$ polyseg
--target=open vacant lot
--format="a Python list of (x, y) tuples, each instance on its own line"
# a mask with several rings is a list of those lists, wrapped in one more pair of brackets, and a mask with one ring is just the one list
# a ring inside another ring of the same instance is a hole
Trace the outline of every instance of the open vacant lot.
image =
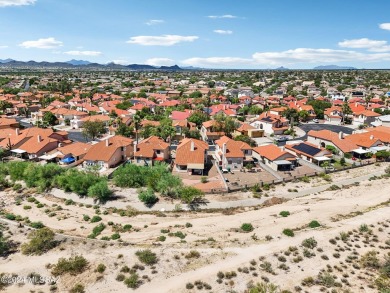
[[(126, 285), (116, 279), (125, 265), (135, 271), (139, 277), (138, 292), (154, 292), (158, 287), (160, 292), (185, 292), (192, 284), (196, 287), (187, 292), (196, 292), (198, 288), (212, 288), (212, 292), (224, 292), (231, 289), (241, 293), (251, 284), (268, 281), (292, 292), (299, 286), (307, 292), (319, 292), (320, 288), (339, 288), (340, 284), (351, 292), (376, 292), (374, 281), (377, 276), (362, 265), (362, 258), (368, 251), (376, 250), (380, 262), (389, 250), (390, 180), (385, 178), (365, 181), (348, 186), (286, 201), (273, 199), (261, 207), (244, 208), (205, 212), (139, 213), (129, 207), (120, 211), (69, 202), (54, 197), (35, 194), (30, 196), (12, 192), (2, 192), (2, 198), (6, 204), (4, 208), (5, 214), (14, 215), (24, 224), (40, 222), (57, 233), (56, 237), (60, 242), (57, 246), (41, 256), (26, 256), (18, 251), (1, 260), (3, 273), (25, 276), (33, 272), (45, 276), (51, 276), (53, 265), (62, 257), (68, 258), (75, 255), (82, 255), (89, 262), (85, 271), (75, 275), (65, 273), (55, 286), (48, 284), (38, 286), (31, 284), (6, 286), (7, 293), (34, 290), (68, 290), (78, 282), (91, 292), (118, 292), (126, 290)], [(5, 234), (10, 236), (12, 240), (23, 243), (27, 241), (27, 236), (32, 230), (26, 226), (18, 228), (15, 221), (5, 223)], [(134, 253), (142, 249), (150, 249), (157, 255), (157, 265), (143, 265)], [(314, 179), (309, 183), (299, 182), (299, 188), (311, 188), (325, 184), (319, 179)], [(317, 241), (315, 247), (308, 249), (302, 246), (302, 241), (312, 237)], [(94, 239), (87, 238), (100, 223), (105, 227)], [(326, 285), (311, 280), (329, 276), (333, 276)], [(269, 193), (276, 195), (287, 187), (280, 185)], [(291, 229), (295, 237), (289, 237), (283, 234), (284, 229)], [(101, 273), (95, 271), (101, 262), (107, 268)], [(246, 232), (241, 229), (244, 222), (252, 225)], [(320, 226), (313, 228), (308, 226), (314, 219)], [(290, 214), (286, 217), (279, 215), (282, 210)], [(346, 239), (341, 240), (340, 233), (347, 233)], [(236, 272), (231, 276), (225, 272)], [(129, 273), (123, 273), (127, 278)]]

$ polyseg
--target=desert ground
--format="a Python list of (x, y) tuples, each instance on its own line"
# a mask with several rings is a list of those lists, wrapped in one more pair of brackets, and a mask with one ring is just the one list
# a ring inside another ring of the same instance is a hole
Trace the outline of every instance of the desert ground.
[[(121, 292), (125, 291), (148, 292), (245, 292), (258, 283), (273, 283), (286, 292), (379, 292), (375, 281), (378, 277), (377, 271), (364, 261), (367, 253), (375, 250), (379, 263), (383, 261), (390, 248), (390, 178), (380, 176), (388, 165), (383, 163), (377, 167), (373, 165), (332, 174), (330, 178), (311, 178), (308, 182), (298, 181), (275, 186), (260, 193), (261, 197), (253, 198), (252, 191), (206, 197), (210, 203), (223, 202), (248, 201), (252, 206), (222, 209), (206, 209), (191, 211), (181, 210), (177, 203), (168, 203), (176, 206), (175, 211), (139, 211), (133, 208), (138, 204), (134, 191), (122, 191), (123, 198), (118, 201), (118, 205), (97, 206), (85, 199), (73, 198), (66, 201), (58, 191), (46, 194), (39, 194), (27, 189), (18, 192), (10, 190), (1, 192), (2, 212), (2, 223), (4, 234), (15, 242), (24, 243), (30, 241), (27, 237), (33, 229), (29, 224), (39, 222), (55, 232), (58, 245), (41, 255), (23, 255), (19, 246), (15, 252), (0, 259), (0, 273), (27, 276), (32, 273), (51, 278), (53, 267), (60, 258), (82, 255), (89, 263), (84, 271), (74, 275), (67, 273), (60, 275), (57, 282), (34, 285), (30, 283), (11, 284), (4, 287), (5, 292), (68, 292), (77, 284), (81, 284), (86, 292)], [(157, 257), (157, 263), (149, 265), (142, 264), (135, 253), (149, 248)], [(128, 278), (132, 273), (140, 276), (134, 289), (128, 288), (119, 275)], [(94, 239), (88, 238), (94, 227), (103, 223), (105, 228)], [(308, 238), (315, 238), (310, 249), (303, 244)], [(295, 234), (291, 238), (282, 232), (289, 228)], [(103, 273), (96, 270), (99, 264), (104, 264), (106, 268)], [(244, 223), (252, 225), (246, 232), (241, 228)], [(18, 217), (13, 220), (6, 219), (9, 214)], [(280, 216), (281, 211), (289, 212), (287, 216)], [(315, 220), (317, 225), (308, 225)]]

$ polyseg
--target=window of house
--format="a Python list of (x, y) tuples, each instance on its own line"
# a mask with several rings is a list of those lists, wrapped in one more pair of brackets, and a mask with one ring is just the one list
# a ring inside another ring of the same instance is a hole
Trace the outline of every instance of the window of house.
[(158, 150), (157, 149), (156, 154), (160, 154), (161, 152), (162, 151)]
[(232, 161), (230, 160), (228, 160), (228, 164), (232, 164)]

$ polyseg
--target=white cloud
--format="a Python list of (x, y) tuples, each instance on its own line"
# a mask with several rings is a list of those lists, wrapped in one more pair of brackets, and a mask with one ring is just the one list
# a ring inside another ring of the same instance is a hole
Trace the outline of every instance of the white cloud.
[(250, 67), (257, 66), (278, 66), (295, 65), (297, 64), (305, 66), (308, 64), (338, 63), (343, 62), (355, 62), (366, 63), (375, 62), (390, 61), (390, 53), (367, 53), (345, 50), (324, 49), (302, 48), (298, 48), (285, 51), (275, 52), (258, 52), (253, 54), (252, 58), (230, 57), (214, 57), (202, 58), (196, 57), (183, 60), (182, 63), (186, 65), (219, 68), (228, 68), (250, 66)]
[(130, 63), (129, 61), (122, 59), (115, 59), (117, 60), (112, 60), (113, 63), (121, 65), (129, 65)]
[(0, 0), (0, 7), (14, 6), (18, 6), (31, 5), (35, 3), (37, 1), (35, 0)]
[(151, 58), (147, 60), (146, 59), (146, 64), (154, 66), (170, 66), (175, 65), (175, 61), (173, 59), (165, 58)]
[(159, 36), (139, 36), (131, 37), (129, 41), (126, 43), (135, 44), (146, 46), (171, 46), (181, 42), (192, 42), (198, 39), (200, 37), (196, 36), (190, 36), (170, 35), (163, 35)]
[(217, 29), (219, 30), (214, 30), (213, 32), (218, 34), (229, 35), (233, 33), (233, 31), (229, 30), (223, 30)]
[(349, 48), (368, 49), (369, 51), (376, 52), (383, 52), (390, 51), (390, 47), (388, 44), (387, 46), (387, 41), (377, 40), (371, 40), (367, 38), (363, 38), (359, 39), (345, 40), (342, 42), (337, 43), (340, 47)]
[(216, 67), (222, 68), (231, 66), (244, 65), (249, 65), (254, 63), (254, 60), (237, 57), (211, 57), (205, 58), (193, 57), (195, 58), (190, 58), (182, 61), (183, 64), (194, 66)]
[(303, 63), (324, 63), (347, 62), (356, 62), (360, 61), (367, 62), (374, 62), (382, 60), (390, 60), (390, 54), (386, 53), (382, 54), (376, 53), (364, 53), (353, 51), (344, 50), (324, 49), (300, 48), (295, 49), (279, 52), (258, 52), (252, 55), (255, 62), (259, 64), (276, 65), (281, 65)]
[(20, 44), (19, 46), (26, 48), (33, 48), (46, 49), (50, 49), (57, 48), (63, 45), (63, 42), (55, 40), (55, 38), (51, 37), (49, 38), (43, 39), (39, 39), (35, 41), (26, 41)]
[(102, 55), (102, 52), (96, 51), (66, 51), (68, 52), (64, 52), (64, 54), (75, 56), (89, 56), (94, 57)]
[(383, 23), (379, 25), (380, 28), (384, 30), (390, 30), (390, 23)]
[(207, 16), (208, 18), (213, 19), (233, 19), (238, 17), (233, 15), (227, 14), (223, 15), (213, 15)]
[(146, 24), (150, 26), (155, 25), (161, 24), (165, 22), (164, 20), (157, 19), (153, 19), (146, 22)]
[(0, 49), (5, 49), (9, 47), (6, 45), (0, 45)]

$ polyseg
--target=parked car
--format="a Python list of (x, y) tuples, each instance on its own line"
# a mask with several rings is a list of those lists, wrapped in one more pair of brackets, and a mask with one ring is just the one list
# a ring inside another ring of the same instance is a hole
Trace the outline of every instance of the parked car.
[(312, 122), (315, 123), (319, 123), (319, 120), (317, 119), (313, 119)]
[(279, 136), (281, 137), (277, 137), (275, 140), (278, 142), (283, 142), (288, 140), (289, 138), (286, 136)]

